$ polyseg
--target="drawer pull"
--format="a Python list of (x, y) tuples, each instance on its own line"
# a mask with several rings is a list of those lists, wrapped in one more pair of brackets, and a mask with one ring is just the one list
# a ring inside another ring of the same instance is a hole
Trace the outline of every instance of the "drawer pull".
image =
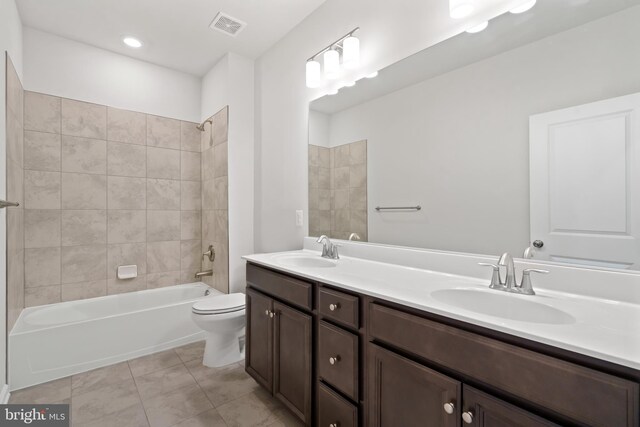
[(329, 359), (329, 363), (332, 365), (334, 365), (340, 361), (340, 357), (341, 356), (337, 355), (333, 357), (330, 357)]
[(329, 305), (330, 312), (331, 311), (335, 311), (340, 308), (340, 304), (338, 303), (333, 304), (333, 303)]
[(444, 403), (444, 411), (448, 414), (450, 415), (454, 413), (455, 407), (454, 402)]
[(463, 421), (467, 424), (472, 424), (474, 419), (474, 416), (472, 411), (465, 411), (467, 412), (463, 412), (462, 417)]
[(265, 315), (271, 318), (275, 318), (273, 317), (277, 314), (274, 312), (269, 310), (265, 310)]
[(339, 427), (339, 423), (335, 422), (337, 423), (333, 423), (329, 424), (329, 427)]
[(265, 315), (268, 316), (270, 315), (270, 311), (268, 310), (269, 309), (265, 310)]

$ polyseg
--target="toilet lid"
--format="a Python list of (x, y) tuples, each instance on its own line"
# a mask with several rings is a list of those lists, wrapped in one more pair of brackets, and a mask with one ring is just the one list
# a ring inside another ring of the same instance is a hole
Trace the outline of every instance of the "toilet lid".
[(192, 310), (194, 313), (203, 314), (222, 314), (242, 310), (245, 306), (245, 295), (241, 293), (231, 293), (233, 294), (214, 295), (204, 298), (194, 303)]

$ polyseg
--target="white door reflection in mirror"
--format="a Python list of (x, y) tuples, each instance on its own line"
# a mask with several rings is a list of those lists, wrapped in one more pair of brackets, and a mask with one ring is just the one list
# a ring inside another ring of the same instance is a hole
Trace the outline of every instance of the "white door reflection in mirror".
[(640, 269), (640, 94), (634, 94), (538, 115), (530, 117), (531, 241), (540, 240), (545, 245), (535, 251), (535, 258), (561, 262), (613, 268)]

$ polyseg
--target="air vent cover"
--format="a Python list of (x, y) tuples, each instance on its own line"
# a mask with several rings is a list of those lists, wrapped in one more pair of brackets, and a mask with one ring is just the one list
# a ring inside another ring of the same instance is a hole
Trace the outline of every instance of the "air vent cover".
[(210, 28), (222, 32), (226, 34), (234, 37), (244, 29), (247, 24), (222, 12), (219, 12), (210, 24)]

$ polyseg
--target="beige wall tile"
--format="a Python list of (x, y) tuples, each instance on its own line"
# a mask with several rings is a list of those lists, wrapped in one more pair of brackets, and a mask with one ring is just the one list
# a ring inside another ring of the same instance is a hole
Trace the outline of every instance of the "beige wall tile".
[(50, 304), (56, 303), (61, 301), (61, 289), (60, 285), (56, 285), (52, 286), (45, 286), (25, 289), (25, 307), (29, 307)]
[(193, 240), (201, 238), (201, 211), (181, 211), (181, 240)]
[(166, 242), (149, 242), (147, 245), (147, 273), (154, 273), (180, 270), (180, 241), (170, 241)]
[(24, 172), (25, 200), (24, 207), (27, 209), (60, 209), (61, 190), (60, 177), (60, 173), (54, 172), (32, 171), (28, 170)]
[(107, 228), (108, 243), (125, 243), (146, 242), (146, 211), (122, 210), (109, 210)]
[(201, 183), (198, 181), (181, 181), (181, 201), (180, 205), (182, 210), (200, 210), (202, 205)]
[(6, 158), (21, 165), (23, 164), (23, 159), (24, 133), (23, 126), (19, 118), (7, 110), (6, 119)]
[(222, 177), (228, 175), (228, 144), (225, 142), (214, 147), (214, 177)]
[(202, 152), (201, 157), (201, 168), (202, 180), (209, 180), (214, 178), (214, 154), (215, 150), (213, 148), (209, 148)]
[(308, 180), (309, 184), (309, 188), (315, 188), (315, 189), (319, 188), (319, 168), (315, 166), (310, 166), (309, 169), (308, 174), (309, 172)]
[(345, 189), (349, 188), (350, 180), (350, 167), (339, 167), (334, 169), (334, 187), (332, 188), (339, 189)]
[(318, 205), (319, 201), (319, 192), (320, 190), (316, 188), (309, 188), (308, 191), (308, 195), (309, 209), (312, 210), (317, 210), (319, 209)]
[(6, 196), (7, 200), (14, 201), (20, 203), (20, 207), (24, 209), (24, 170), (19, 165), (12, 161), (8, 160), (6, 163)]
[(215, 114), (213, 118), (212, 134), (213, 146), (218, 145), (227, 141), (228, 131), (228, 113), (229, 115), (228, 107), (224, 107), (224, 108)]
[(201, 136), (202, 132), (195, 127), (199, 124), (194, 123), (182, 121), (181, 124), (181, 149), (186, 151), (201, 152)]
[(115, 142), (110, 141), (107, 145), (107, 156), (108, 174), (114, 176), (139, 177), (146, 177), (146, 146)]
[(318, 209), (323, 210), (330, 210), (331, 208), (331, 190), (319, 189), (318, 192)]
[(318, 167), (319, 165), (319, 149), (320, 147), (316, 145), (308, 145), (308, 165), (312, 167)]
[(318, 188), (327, 190), (331, 189), (331, 180), (330, 178), (331, 174), (331, 170), (328, 168), (327, 168), (322, 167), (318, 168)]
[(60, 284), (61, 264), (61, 260), (60, 247), (54, 247), (52, 248), (39, 248), (25, 249), (25, 287), (35, 287)]
[(216, 223), (217, 211), (208, 210), (204, 210), (202, 213), (202, 236), (203, 244), (206, 248), (209, 244), (213, 244), (216, 240), (216, 234), (215, 236), (216, 228)]
[(53, 133), (60, 133), (61, 115), (61, 98), (28, 91), (24, 91), (24, 124), (25, 130), (29, 130)]
[(61, 171), (61, 136), (58, 134), (40, 132), (24, 131), (24, 168), (27, 169), (45, 171)]
[(201, 248), (201, 240), (189, 240), (185, 241), (181, 241), (181, 271), (193, 271), (193, 274), (201, 269), (201, 259), (202, 255)]
[(147, 190), (145, 178), (135, 178), (112, 176), (108, 176), (108, 209), (114, 209), (131, 210), (146, 209), (146, 196)]
[(105, 210), (63, 210), (61, 213), (61, 242), (62, 246), (84, 245), (106, 243), (107, 221), (107, 215)]
[(350, 210), (337, 210), (332, 212), (333, 215), (332, 220), (332, 231), (350, 231)]
[(63, 98), (61, 111), (62, 117), (62, 134), (67, 135), (100, 139), (106, 139), (107, 115), (107, 110), (106, 106), (79, 101)]
[(142, 113), (107, 107), (107, 140), (131, 144), (146, 145), (146, 115)]
[(202, 210), (211, 210), (215, 209), (215, 181), (213, 179), (202, 182)]
[(107, 280), (96, 280), (98, 281), (93, 281), (61, 285), (61, 301), (68, 301), (99, 297), (107, 294)]
[(61, 243), (61, 215), (59, 210), (32, 210), (26, 209), (24, 213), (25, 231), (25, 248), (59, 247)]
[(348, 144), (350, 153), (350, 165), (355, 165), (366, 164), (367, 158), (366, 156), (367, 152), (367, 141), (363, 140), (364, 141), (353, 142), (355, 143)]
[(17, 207), (11, 207), (6, 209), (6, 226), (7, 230), (6, 234), (7, 246), (7, 253), (11, 254), (17, 251), (24, 249), (24, 209)]
[(75, 137), (62, 135), (62, 172), (69, 172), (99, 174), (106, 174), (107, 157), (106, 154), (106, 141), (94, 139)]
[(228, 182), (226, 177), (215, 178), (214, 183), (215, 188), (214, 191), (214, 205), (215, 209), (219, 209), (226, 210), (228, 207)]
[(106, 209), (107, 205), (107, 199), (106, 195), (107, 185), (107, 177), (102, 175), (67, 173), (62, 173), (62, 209)]
[(345, 144), (340, 146), (334, 147), (334, 167), (337, 168), (348, 166), (350, 165), (350, 149), (349, 144)]
[(367, 195), (366, 188), (365, 187), (361, 188), (354, 188), (349, 190), (349, 208), (355, 210), (367, 210)]
[(148, 274), (147, 277), (147, 288), (151, 289), (177, 285), (181, 283), (181, 271), (172, 271), (170, 272), (164, 272)]
[(147, 178), (159, 178), (180, 180), (180, 151), (168, 149), (151, 147), (147, 147)]
[(134, 243), (130, 244), (109, 244), (107, 247), (107, 279), (115, 279), (117, 276), (117, 267), (125, 265), (137, 265), (138, 276), (146, 275), (146, 243)]
[(74, 283), (106, 279), (106, 271), (107, 253), (106, 244), (94, 245), (78, 246), (62, 247), (61, 252), (61, 281), (63, 284), (70, 283)]
[(180, 211), (149, 210), (151, 211), (147, 211), (147, 242), (170, 241), (180, 240), (181, 236), (180, 227)]
[(181, 146), (181, 128), (180, 121), (178, 120), (151, 115), (147, 115), (147, 146), (169, 148), (179, 150)]
[(331, 167), (330, 162), (330, 149), (326, 147), (318, 147), (318, 166), (321, 167), (325, 168), (329, 168)]
[(181, 182), (176, 180), (152, 179), (147, 179), (147, 209), (154, 210), (179, 210), (181, 202)]
[(336, 210), (339, 209), (349, 209), (349, 205), (350, 191), (349, 189), (341, 189), (339, 190), (337, 189), (333, 191), (333, 198), (332, 209)]
[(354, 165), (349, 168), (350, 172), (349, 184), (350, 188), (366, 188), (367, 180), (367, 172), (365, 163), (360, 165)]
[(211, 125), (207, 124), (204, 126), (204, 130), (201, 134), (201, 152), (203, 152), (208, 148), (213, 146), (212, 135), (212, 130)]
[(359, 234), (361, 238), (366, 239), (367, 227), (367, 212), (360, 210), (352, 210), (350, 213), (350, 227), (349, 231), (354, 232)]
[(6, 292), (7, 304), (7, 330), (11, 330), (19, 316), (24, 306), (24, 250), (20, 250), (12, 254), (7, 267), (7, 288)]
[(201, 154), (195, 152), (181, 151), (181, 180), (200, 181), (201, 179)]
[(120, 280), (116, 278), (110, 279), (107, 280), (107, 294), (109, 295), (116, 294), (139, 291), (147, 289), (146, 280), (147, 275), (140, 275), (133, 279)]

